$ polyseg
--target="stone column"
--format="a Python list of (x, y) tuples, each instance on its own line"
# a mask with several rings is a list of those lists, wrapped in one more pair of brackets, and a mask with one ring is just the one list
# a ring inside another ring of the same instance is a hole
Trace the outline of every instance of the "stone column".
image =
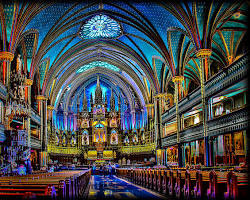
[(142, 123), (141, 122), (142, 126), (140, 127), (144, 127), (144, 119), (145, 121), (144, 116), (144, 109), (142, 107), (141, 111), (141, 115), (142, 119), (141, 117)]
[(46, 166), (47, 166), (47, 99), (46, 97), (42, 95), (39, 95), (35, 98), (37, 98), (38, 102), (40, 105), (39, 113), (41, 117), (41, 139), (41, 160), (40, 158), (41, 164), (40, 162), (41, 167)]
[(44, 151), (47, 152), (48, 139), (47, 130), (47, 99), (46, 97), (43, 101), (44, 113)]
[(206, 76), (205, 69), (208, 68), (208, 60), (212, 53), (212, 50), (210, 49), (200, 49), (200, 50), (196, 52), (197, 59), (198, 57), (200, 61), (199, 75), (200, 74), (201, 93), (202, 104), (203, 124), (204, 145), (205, 149), (204, 147), (205, 153), (204, 151), (205, 159), (204, 157), (205, 161), (204, 165), (209, 166), (210, 162), (209, 161), (209, 145), (208, 143), (209, 139), (207, 133), (207, 102), (205, 98), (205, 86)]
[(148, 138), (148, 142), (151, 143), (151, 139), (150, 141), (151, 136), (149, 135), (151, 135), (151, 131), (150, 126), (152, 115), (152, 110), (154, 106), (154, 104), (149, 104), (151, 103), (147, 104), (145, 105), (147, 106), (145, 106), (147, 110), (147, 126), (145, 134), (145, 138)]
[(132, 129), (136, 128), (135, 127), (136, 119), (135, 114), (135, 110), (133, 110), (135, 109), (131, 110), (132, 122)]
[(55, 137), (52, 127), (53, 125), (52, 124), (53, 114), (54, 106), (51, 105), (47, 105), (47, 115), (48, 113), (47, 117), (48, 119), (46, 120), (48, 120), (47, 124), (49, 124), (50, 128), (50, 133), (47, 134), (51, 134), (46, 137), (54, 141), (51, 141), (48, 143), (53, 144), (54, 144)]
[(28, 111), (29, 109), (28, 113), (29, 113), (27, 117), (27, 122), (25, 123), (27, 123), (26, 127), (27, 133), (27, 140), (28, 148), (31, 148), (31, 134), (30, 125), (31, 109), (31, 85), (33, 84), (33, 80), (31, 79), (26, 79), (27, 95), (27, 97)]
[(63, 117), (64, 129), (66, 131), (68, 131), (68, 114), (65, 110), (63, 113)]
[[(14, 54), (10, 52), (9, 52), (4, 51), (0, 52), (0, 61), (3, 62), (3, 84), (6, 86), (7, 90), (7, 94), (6, 101), (8, 101), (9, 95), (9, 88), (10, 72), (10, 66), (12, 61), (14, 57)], [(5, 123), (5, 128), (6, 130), (10, 130), (10, 123), (12, 119), (6, 118)]]
[(3, 84), (7, 86), (9, 86), (10, 74), (10, 65), (14, 57), (14, 54), (10, 52), (3, 51), (1, 52), (0, 53), (0, 61), (4, 62), (3, 63)]
[(155, 127), (155, 135), (156, 149), (161, 149), (161, 145), (162, 129), (162, 98), (165, 97), (165, 94), (161, 93), (159, 94), (157, 94), (154, 98), (154, 111)]
[(184, 79), (184, 76), (176, 76), (174, 77), (173, 77), (172, 81), (174, 82), (175, 88), (175, 96), (174, 94), (176, 109), (176, 116), (177, 130), (176, 134), (177, 136), (178, 152), (178, 163), (179, 167), (182, 167), (183, 163), (182, 162), (182, 152), (180, 140), (180, 119), (179, 106), (178, 101), (179, 103), (179, 96), (180, 88), (181, 84)]

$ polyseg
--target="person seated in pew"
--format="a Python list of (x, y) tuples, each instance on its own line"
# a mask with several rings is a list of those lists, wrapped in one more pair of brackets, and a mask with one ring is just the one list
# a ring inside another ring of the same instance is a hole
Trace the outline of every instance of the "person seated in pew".
[(49, 169), (48, 172), (54, 172), (55, 170), (55, 168), (53, 164)]
[(17, 171), (18, 175), (26, 175), (26, 167), (22, 164), (18, 167)]
[(104, 165), (103, 168), (103, 176), (105, 177), (107, 173), (108, 169), (106, 165)]
[(96, 165), (94, 164), (93, 163), (92, 170), (93, 175), (95, 175), (96, 171)]
[(32, 168), (30, 159), (29, 158), (25, 161), (25, 165), (27, 174), (32, 174)]
[(99, 169), (100, 176), (101, 175), (103, 175), (103, 166), (101, 165)]

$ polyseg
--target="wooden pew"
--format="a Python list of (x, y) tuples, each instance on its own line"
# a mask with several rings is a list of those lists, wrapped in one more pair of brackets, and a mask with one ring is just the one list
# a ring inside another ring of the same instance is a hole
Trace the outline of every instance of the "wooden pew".
[(158, 192), (162, 192), (162, 178), (163, 180), (162, 171), (164, 170), (158, 170), (157, 173), (157, 190)]
[(155, 169), (153, 171), (153, 179), (152, 184), (153, 182), (152, 189), (154, 189), (156, 192), (158, 188), (157, 187), (157, 175), (158, 171), (159, 170)]
[(207, 171), (197, 171), (196, 176), (196, 183), (194, 189), (194, 197), (197, 198), (205, 198), (206, 196), (207, 189), (209, 186), (209, 173), (211, 172)]
[(149, 170), (149, 176), (148, 183), (149, 181), (148, 187), (149, 189), (153, 189), (153, 178), (154, 172), (151, 168), (151, 170)]
[(175, 170), (170, 170), (169, 174), (169, 178), (167, 186), (168, 187), (168, 191), (169, 195), (172, 195), (170, 196), (174, 195), (174, 189), (177, 176), (177, 171)]
[(136, 176), (137, 174), (136, 179), (137, 181), (135, 182), (139, 185), (140, 185), (141, 179), (140, 175), (141, 177), (141, 169), (137, 169), (137, 173)]
[(148, 168), (146, 171), (146, 177), (145, 181), (146, 181), (145, 185), (148, 189), (149, 185), (149, 181), (150, 171)]
[(184, 193), (184, 197), (185, 199), (189, 199), (193, 196), (194, 190), (195, 184), (196, 186), (197, 176), (197, 171), (195, 170), (187, 170), (185, 174), (185, 182), (183, 188), (184, 192), (182, 193)]
[(174, 189), (175, 193), (175, 195), (177, 198), (181, 198), (183, 195), (183, 189), (185, 182), (185, 175), (186, 171), (182, 170), (178, 170), (176, 176), (176, 180)]
[(170, 174), (170, 170), (162, 170), (161, 175), (162, 173), (162, 193), (164, 194), (168, 194), (168, 185)]
[(53, 197), (57, 196), (58, 199), (63, 199), (67, 198), (68, 199), (77, 197), (81, 197), (87, 185), (90, 178), (90, 170), (85, 171), (71, 171), (49, 174), (51, 175), (35, 175), (35, 178), (30, 176), (31, 175), (26, 176), (2, 177), (0, 179), (0, 184), (1, 182), (0, 189), (1, 197), (5, 197), (9, 188), (9, 193), (11, 193), (15, 190), (21, 194), (18, 196), (25, 196), (27, 194), (33, 195), (40, 196), (44, 197), (46, 193), (48, 198), (52, 196)]
[(139, 185), (143, 185), (143, 171), (145, 170), (141, 169), (139, 171)]
[(210, 199), (222, 199), (224, 196), (224, 192), (226, 191), (227, 187), (227, 176), (228, 172), (212, 171), (211, 171), (209, 175), (209, 180), (210, 178), (209, 184), (209, 188), (207, 190), (207, 197)]
[(224, 194), (224, 198), (227, 199), (247, 199), (248, 191), (248, 181), (249, 181), (247, 173), (241, 173), (237, 172), (233, 173), (234, 172), (229, 172), (227, 175), (227, 190)]
[(143, 169), (142, 172), (142, 184), (141, 185), (145, 187), (146, 187), (146, 176), (147, 178), (146, 173), (146, 169)]
[(128, 175), (129, 173), (128, 178), (132, 183), (133, 181), (133, 169), (129, 169), (129, 172)]
[(14, 194), (18, 193), (18, 195), (20, 198), (25, 197), (39, 198), (54, 199), (56, 198), (57, 194), (55, 187), (53, 185), (47, 184), (40, 185), (36, 184), (21, 184), (17, 185), (1, 185), (0, 188), (0, 199), (5, 198), (9, 199), (5, 196), (9, 195), (11, 199), (12, 194)]

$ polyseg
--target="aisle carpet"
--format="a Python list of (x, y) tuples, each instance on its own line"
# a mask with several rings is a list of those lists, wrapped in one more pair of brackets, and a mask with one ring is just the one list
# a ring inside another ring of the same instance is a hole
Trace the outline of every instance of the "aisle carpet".
[(167, 199), (161, 195), (150, 191), (144, 188), (137, 186), (115, 176), (108, 176), (104, 177), (100, 175), (92, 175), (90, 182), (90, 187), (89, 192), (88, 199), (145, 199), (143, 200), (150, 199)]

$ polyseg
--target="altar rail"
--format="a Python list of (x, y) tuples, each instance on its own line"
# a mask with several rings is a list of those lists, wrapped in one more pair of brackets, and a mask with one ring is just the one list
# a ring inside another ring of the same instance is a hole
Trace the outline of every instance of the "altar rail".
[(151, 144), (142, 145), (126, 146), (122, 146), (120, 150), (122, 154), (123, 153), (126, 154), (141, 153), (151, 152), (151, 151), (155, 150), (156, 146), (155, 143), (151, 143)]
[(127, 168), (116, 168), (117, 176), (128, 180), (134, 183), (142, 186), (156, 191), (162, 193), (167, 196), (171, 196), (180, 199), (190, 199), (194, 198), (203, 199), (246, 199), (248, 190), (248, 173), (246, 172), (235, 171), (229, 170), (231, 171), (199, 170), (189, 170), (184, 168), (162, 169), (147, 169), (137, 168), (133, 169)]
[(73, 155), (82, 153), (79, 151), (81, 150), (76, 147), (63, 147), (52, 145), (48, 145), (48, 153), (63, 154), (71, 154)]

